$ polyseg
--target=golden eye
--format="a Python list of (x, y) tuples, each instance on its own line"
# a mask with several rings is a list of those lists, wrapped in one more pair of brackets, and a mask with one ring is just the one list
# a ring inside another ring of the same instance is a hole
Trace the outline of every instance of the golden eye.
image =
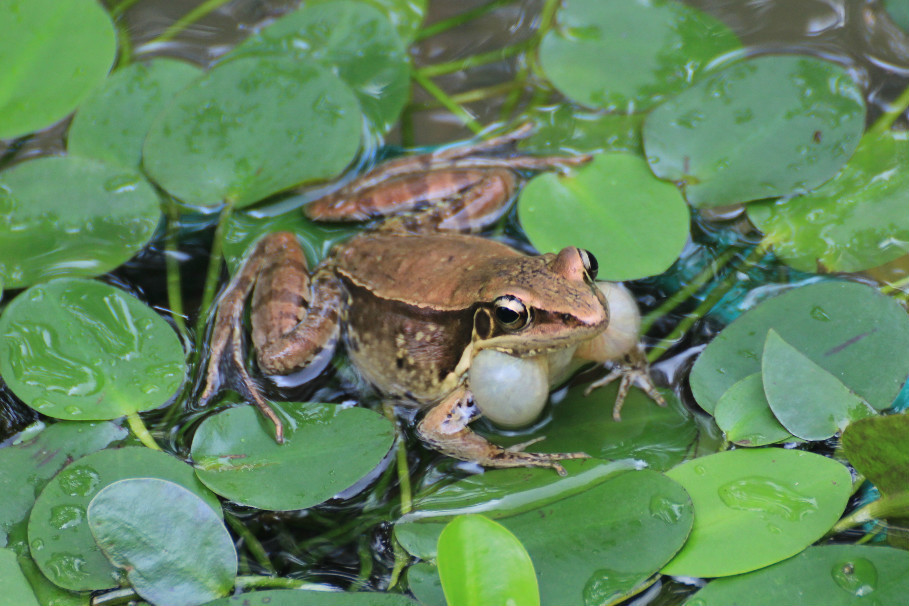
[(496, 319), (505, 329), (513, 331), (522, 329), (529, 324), (530, 318), (530, 312), (520, 299), (512, 295), (504, 295), (494, 300), (494, 314)]
[(598, 271), (598, 263), (596, 257), (589, 251), (582, 249), (578, 249), (585, 270), (591, 282), (595, 281)]

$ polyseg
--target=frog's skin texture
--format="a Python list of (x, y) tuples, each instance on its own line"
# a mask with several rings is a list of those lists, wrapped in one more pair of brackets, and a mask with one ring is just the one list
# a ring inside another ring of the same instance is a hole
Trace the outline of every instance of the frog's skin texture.
[(583, 453), (542, 454), (498, 447), (471, 431), (468, 424), (480, 414), (473, 401), (468, 376), (473, 356), (487, 348), (544, 363), (552, 386), (586, 363), (622, 361), (607, 379), (623, 378), (614, 413), (616, 419), (629, 386), (635, 382), (660, 404), (663, 400), (651, 383), (637, 340), (638, 312), (622, 314), (621, 323), (610, 322), (606, 293), (594, 283), (597, 263), (590, 253), (570, 246), (555, 254), (528, 256), (503, 244), (469, 234), (493, 223), (504, 214), (520, 179), (515, 170), (563, 169), (588, 162), (589, 157), (537, 157), (505, 152), (530, 130), (526, 128), (474, 145), (386, 162), (335, 192), (307, 205), (304, 210), (311, 219), (337, 221), (383, 220), (339, 247), (310, 272), (295, 236), (285, 231), (264, 236), (219, 299), (203, 401), (207, 401), (222, 383), (221, 369), (229, 365), (238, 377), (239, 389), (275, 423), (277, 441), (283, 441), (282, 424), (258, 391), (246, 370), (242, 345), (242, 318), (247, 299), (252, 293), (252, 337), (260, 370), (269, 375), (289, 374), (307, 366), (318, 355), (343, 340), (349, 356), (364, 377), (390, 398), (429, 409), (417, 428), (422, 439), (443, 453), (488, 467), (543, 466), (565, 473), (558, 461), (588, 456)]

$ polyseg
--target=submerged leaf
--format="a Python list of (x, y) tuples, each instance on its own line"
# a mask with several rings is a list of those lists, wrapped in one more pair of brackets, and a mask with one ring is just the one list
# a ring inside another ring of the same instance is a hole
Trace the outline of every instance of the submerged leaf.
[(887, 416), (863, 419), (850, 424), (843, 433), (842, 444), (846, 457), (852, 465), (884, 494), (889, 495), (909, 491), (909, 451), (906, 447), (906, 440), (909, 435), (909, 414), (903, 413)]

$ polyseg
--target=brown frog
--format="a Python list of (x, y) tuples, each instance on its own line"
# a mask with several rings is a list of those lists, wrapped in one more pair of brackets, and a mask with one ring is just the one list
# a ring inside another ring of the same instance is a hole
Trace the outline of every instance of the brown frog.
[(263, 237), (223, 293), (218, 305), (203, 401), (209, 400), (221, 383), (221, 369), (228, 364), (239, 375), (240, 388), (275, 424), (277, 441), (284, 440), (281, 422), (259, 393), (246, 371), (242, 346), (242, 317), (247, 298), (252, 293), (252, 336), (260, 369), (268, 375), (286, 375), (306, 366), (342, 338), (351, 359), (367, 380), (389, 397), (429, 409), (417, 428), (421, 438), (445, 454), (491, 467), (542, 466), (564, 473), (559, 460), (587, 457), (584, 453), (536, 453), (496, 446), (472, 431), (467, 425), (481, 414), (474, 403), (468, 379), (472, 360), (481, 351), (489, 348), (514, 356), (545, 361), (551, 386), (585, 363), (616, 363), (618, 369), (592, 387), (623, 377), (613, 414), (616, 420), (629, 385), (636, 383), (661, 405), (664, 400), (652, 385), (637, 339), (637, 310), (612, 323), (605, 293), (594, 283), (598, 264), (591, 253), (571, 246), (555, 254), (529, 256), (501, 243), (466, 233), (492, 224), (504, 214), (520, 179), (515, 170), (563, 169), (585, 163), (590, 157), (539, 157), (505, 152), (530, 130), (527, 126), (510, 134), (472, 145), (389, 161), (303, 209), (311, 219), (337, 221), (385, 220), (336, 248), (310, 273), (295, 235), (283, 231)]

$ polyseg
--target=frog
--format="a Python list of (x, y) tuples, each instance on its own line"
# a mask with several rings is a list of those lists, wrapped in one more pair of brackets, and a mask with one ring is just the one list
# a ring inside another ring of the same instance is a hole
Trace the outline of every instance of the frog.
[(259, 370), (267, 376), (289, 375), (334, 352), (341, 342), (354, 366), (386, 399), (426, 411), (415, 430), (420, 439), (440, 453), (487, 468), (542, 467), (565, 473), (562, 461), (589, 457), (584, 452), (544, 453), (526, 451), (528, 443), (504, 448), (474, 432), (469, 425), (483, 415), (473, 400), (469, 379), (471, 363), (481, 351), (492, 349), (517, 358), (545, 361), (550, 385), (558, 385), (583, 365), (609, 364), (614, 371), (588, 387), (588, 391), (622, 378), (612, 416), (617, 420), (629, 389), (636, 384), (661, 406), (666, 403), (651, 379), (637, 334), (640, 318), (637, 309), (611, 321), (607, 291), (596, 284), (598, 264), (592, 252), (569, 246), (556, 253), (529, 254), (478, 233), (502, 219), (526, 173), (549, 170), (567, 171), (589, 162), (591, 155), (541, 156), (516, 152), (516, 143), (528, 136), (533, 128), (527, 124), (509, 133), (481, 141), (403, 157), (382, 163), (332, 192), (303, 206), (304, 215), (315, 221), (372, 221), (373, 225), (336, 247), (311, 271), (295, 234), (279, 231), (262, 237), (217, 299), (201, 402), (208, 402), (224, 383), (228, 370), (238, 391), (274, 423), (276, 441), (283, 442), (283, 423), (259, 391), (245, 364), (243, 313), (250, 298), (251, 337)]

